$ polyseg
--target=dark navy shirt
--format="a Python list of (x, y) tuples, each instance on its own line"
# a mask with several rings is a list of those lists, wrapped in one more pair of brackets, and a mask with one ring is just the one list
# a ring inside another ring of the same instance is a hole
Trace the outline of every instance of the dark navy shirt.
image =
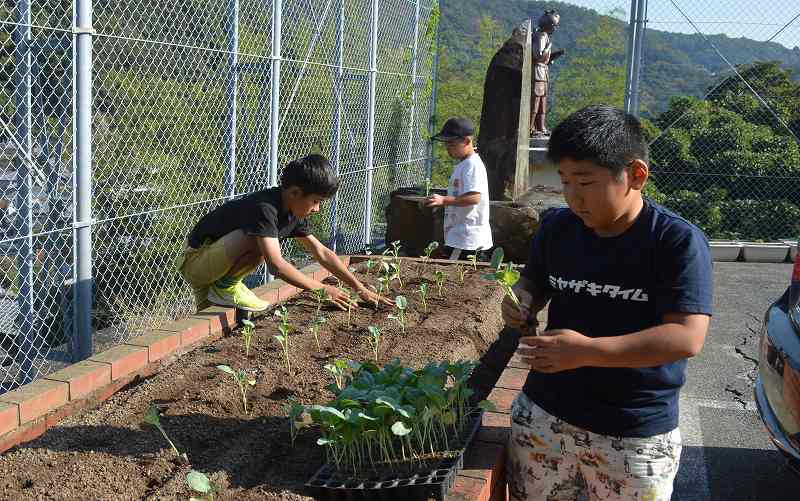
[[(568, 209), (556, 209), (545, 217), (533, 240), (531, 255), (523, 274), (551, 298), (548, 313), (548, 329), (571, 329), (593, 338), (624, 335), (662, 324), (664, 314), (672, 312), (712, 314), (712, 264), (707, 240), (698, 228), (664, 208), (648, 200), (632, 226), (621, 235), (607, 238), (599, 237)], [(604, 435), (631, 437), (646, 437), (668, 432), (678, 427), (678, 394), (685, 380), (686, 360), (648, 368), (611, 368), (587, 367), (551, 374), (530, 372), (523, 390), (532, 401), (549, 413), (573, 425)]]

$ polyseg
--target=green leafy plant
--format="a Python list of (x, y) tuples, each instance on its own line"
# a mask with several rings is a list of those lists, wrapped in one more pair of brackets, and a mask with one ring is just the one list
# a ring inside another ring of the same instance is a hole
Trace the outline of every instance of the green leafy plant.
[(424, 273), (427, 264), (430, 259), (431, 255), (439, 246), (439, 242), (434, 240), (429, 243), (424, 250), (424, 257), (422, 257), (423, 264), (422, 268)]
[(477, 251), (478, 253), (477, 249), (476, 252), (472, 254), (467, 256), (467, 260), (472, 264), (474, 270), (477, 270), (477, 258), (478, 256)]
[(445, 279), (445, 275), (443, 271), (437, 270), (434, 275), (437, 287), (438, 296), (441, 297), (443, 296), (443, 288)]
[(421, 303), (423, 307), (423, 312), (427, 314), (427, 299), (429, 291), (429, 285), (426, 281), (420, 284), (418, 291), (420, 295)]
[(403, 285), (401, 274), (400, 261), (389, 263), (389, 273), (390, 281), (394, 280), (398, 280), (399, 287), (402, 291)]
[(496, 248), (492, 255), (491, 261), (492, 273), (483, 274), (484, 279), (495, 281), (504, 291), (507, 296), (517, 305), (521, 304), (513, 290), (513, 286), (519, 281), (520, 276), (520, 272), (514, 268), (513, 263), (503, 264), (504, 252), (502, 248)]
[(151, 404), (143, 420), (147, 424), (151, 425), (157, 428), (165, 439), (167, 441), (177, 457), (186, 464), (189, 463), (187, 455), (184, 453), (180, 453), (175, 444), (171, 441), (162, 425), (160, 421), (160, 415), (156, 406)]
[(312, 294), (317, 302), (317, 306), (316, 315), (319, 316), (322, 306), (326, 302), (330, 300), (330, 297), (327, 292), (326, 288), (321, 288), (312, 290)]
[(397, 313), (388, 315), (388, 319), (395, 320), (401, 327), (401, 331), (405, 333), (406, 318), (407, 300), (404, 296), (395, 296), (395, 306), (397, 310)]
[[(448, 455), (451, 441), (460, 434), (477, 410), (469, 405), (473, 392), (466, 384), (476, 364), (472, 362), (432, 362), (418, 370), (402, 366), (398, 360), (393, 360), (381, 368), (375, 363), (342, 363), (352, 370), (350, 375), (342, 374), (342, 385), (334, 389), (335, 399), (324, 405), (313, 405), (303, 409), (297, 408), (290, 412), (291, 419), (297, 423), (306, 412), (321, 432), (317, 444), (325, 448), (329, 463), (341, 472), (354, 473), (363, 472), (369, 465), (374, 469), (385, 466), (391, 468), (403, 461), (416, 461), (430, 455)], [(489, 402), (481, 402), (479, 408), (492, 408)]]
[(247, 395), (248, 390), (256, 384), (256, 380), (243, 370), (236, 371), (227, 365), (216, 365), (217, 369), (232, 376), (239, 388), (245, 414), (248, 414)]
[(186, 485), (193, 491), (201, 494), (205, 496), (202, 498), (191, 497), (189, 501), (214, 501), (214, 495), (220, 488), (212, 482), (210, 480), (204, 473), (194, 470), (190, 470), (186, 476)]
[(336, 359), (333, 364), (325, 364), (324, 369), (331, 373), (334, 379), (335, 384), (334, 388), (328, 388), (334, 390), (336, 389), (341, 390), (344, 386), (344, 381), (346, 370), (348, 367), (348, 361), (343, 359)]
[(383, 281), (379, 279), (379, 282), (375, 285), (369, 285), (377, 293), (377, 297), (374, 303), (376, 311), (378, 308), (380, 303), (379, 302), (382, 297), (387, 290), (387, 286)]
[(368, 340), (370, 345), (373, 350), (375, 361), (377, 364), (379, 360), (379, 347), (381, 336), (381, 330), (377, 326), (372, 325), (368, 326)]
[(321, 316), (317, 316), (311, 324), (310, 329), (315, 339), (318, 350), (321, 352), (321, 346), (319, 338), (319, 332), (321, 328), (327, 321), (325, 317)]
[(465, 276), (468, 270), (461, 264), (457, 264), (456, 267), (459, 278), (460, 283), (463, 284), (465, 280)]
[(287, 372), (291, 375), (291, 367), (289, 351), (289, 335), (295, 328), (288, 323), (288, 312), (285, 306), (282, 306), (275, 311), (275, 314), (281, 321), (278, 327), (280, 334), (272, 336), (279, 342), (285, 358), (287, 368)]
[(348, 288), (344, 287), (345, 288), (339, 289), (347, 296), (347, 306), (348, 320), (348, 324), (352, 324), (352, 312), (353, 306), (357, 304), (359, 297), (359, 295)]
[(241, 321), (243, 325), (242, 332), (242, 337), (244, 342), (246, 357), (249, 357), (250, 349), (254, 333), (255, 333), (255, 327), (254, 323), (249, 320), (245, 319)]

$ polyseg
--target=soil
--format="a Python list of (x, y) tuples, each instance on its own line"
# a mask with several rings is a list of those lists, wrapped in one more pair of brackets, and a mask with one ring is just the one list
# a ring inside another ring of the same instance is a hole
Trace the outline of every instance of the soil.
[[(369, 304), (353, 310), (351, 323), (346, 312), (324, 308), (328, 321), (320, 331), (322, 350), (318, 352), (313, 336), (307, 328), (316, 311), (316, 302), (307, 291), (286, 303), (292, 325), (302, 328), (290, 336), (292, 371), (288, 374), (281, 349), (273, 338), (279, 320), (269, 311), (258, 319), (249, 359), (245, 355), (242, 339), (238, 332), (181, 357), (168, 361), (155, 376), (137, 380), (94, 410), (68, 418), (42, 436), (0, 456), (0, 500), (43, 500), (47, 499), (92, 500), (188, 499), (191, 494), (185, 486), (185, 474), (192, 468), (207, 473), (220, 488), (219, 500), (309, 499), (310, 492), (304, 485), (325, 460), (314, 429), (303, 429), (293, 447), (290, 443), (286, 406), (290, 399), (306, 404), (325, 403), (333, 396), (323, 388), (333, 380), (322, 367), (336, 358), (367, 360), (373, 356), (367, 341), (366, 326), (374, 323), (383, 329), (380, 357), (381, 363), (397, 357), (411, 367), (421, 367), (431, 360), (481, 359), (470, 381), (479, 398), (485, 398), (516, 347), (516, 337), (511, 333), (500, 335), (502, 324), (500, 313), (501, 291), (471, 269), (462, 285), (453, 266), (428, 266), (423, 275), (418, 263), (403, 263), (404, 293), (409, 303), (405, 335), (394, 321), (387, 320), (388, 306), (376, 311)], [(215, 368), (219, 363), (246, 370), (258, 380), (248, 395), (249, 415), (243, 412), (239, 391), (231, 377)], [(141, 423), (151, 403), (157, 404), (162, 412), (161, 424), (180, 451), (188, 454), (191, 466), (181, 464), (156, 428)], [(428, 314), (422, 314), (417, 287), (424, 280), (431, 282)], [(432, 278), (435, 269), (441, 269), (448, 275), (444, 297), (438, 298)]]

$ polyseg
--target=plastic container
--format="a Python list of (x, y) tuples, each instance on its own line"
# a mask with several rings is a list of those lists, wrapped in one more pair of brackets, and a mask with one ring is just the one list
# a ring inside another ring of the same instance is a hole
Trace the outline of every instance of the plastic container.
[(748, 262), (779, 263), (786, 261), (789, 253), (790, 246), (782, 242), (760, 243), (745, 242), (743, 246), (742, 251), (743, 259)]
[(732, 262), (738, 260), (743, 246), (741, 242), (733, 241), (713, 240), (709, 242), (713, 261), (722, 262)]

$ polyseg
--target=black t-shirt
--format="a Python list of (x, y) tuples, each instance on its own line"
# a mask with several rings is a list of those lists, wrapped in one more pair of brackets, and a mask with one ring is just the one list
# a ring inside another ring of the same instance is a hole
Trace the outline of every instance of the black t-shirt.
[(267, 189), (251, 193), (240, 198), (228, 201), (202, 217), (191, 231), (188, 237), (188, 244), (194, 248), (199, 248), (208, 240), (214, 241), (231, 232), (240, 229), (249, 235), (281, 239), (308, 236), (311, 232), (305, 219), (299, 219), (283, 208), (280, 186)]
[[(593, 338), (624, 335), (662, 324), (664, 314), (674, 312), (711, 315), (712, 309), (712, 263), (707, 239), (697, 227), (657, 204), (645, 200), (644, 207), (632, 226), (621, 235), (609, 238), (600, 238), (568, 209), (555, 210), (544, 219), (533, 240), (531, 256), (523, 274), (551, 298), (548, 313), (548, 329), (571, 329)], [(684, 383), (686, 359), (658, 366), (640, 369), (587, 367), (550, 374), (530, 372), (523, 390), (530, 399), (549, 413), (573, 425), (604, 435), (631, 437), (647, 437), (668, 432), (678, 427), (678, 391)]]

